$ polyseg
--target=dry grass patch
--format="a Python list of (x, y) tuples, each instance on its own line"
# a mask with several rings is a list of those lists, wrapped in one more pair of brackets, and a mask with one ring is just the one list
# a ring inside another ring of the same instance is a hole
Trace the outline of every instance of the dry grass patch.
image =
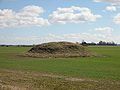
[(95, 80), (87, 79), (83, 79), (72, 77), (62, 76), (51, 74), (35, 72), (18, 71), (8, 70), (0, 70), (0, 89), (3, 90), (119, 90), (120, 86), (120, 82), (115, 81)]
[(94, 55), (85, 47), (79, 44), (68, 42), (51, 42), (49, 43), (45, 43), (38, 45), (35, 46), (28, 51), (28, 53), (26, 53), (26, 56), (35, 57), (48, 58), (53, 57), (57, 58), (55, 57), (89, 57)]

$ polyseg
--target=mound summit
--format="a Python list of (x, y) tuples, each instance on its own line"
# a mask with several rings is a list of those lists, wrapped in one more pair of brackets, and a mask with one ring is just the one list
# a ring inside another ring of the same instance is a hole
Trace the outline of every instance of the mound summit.
[(66, 42), (48, 42), (50, 43), (45, 43), (38, 45), (35, 46), (29, 50), (26, 54), (27, 56), (34, 57), (38, 57), (45, 58), (56, 57), (54, 58), (59, 57), (88, 57), (92, 55), (90, 51), (85, 47), (81, 45), (76, 43)]

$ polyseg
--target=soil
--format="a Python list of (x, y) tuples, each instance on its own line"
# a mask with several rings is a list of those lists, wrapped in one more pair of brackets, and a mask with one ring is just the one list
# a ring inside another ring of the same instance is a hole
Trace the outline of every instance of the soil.
[(25, 55), (32, 57), (37, 57), (48, 58), (55, 57), (53, 58), (62, 57), (89, 57), (94, 55), (87, 49), (88, 48), (77, 43), (67, 42), (48, 42), (50, 43), (45, 43), (37, 45), (30, 49)]

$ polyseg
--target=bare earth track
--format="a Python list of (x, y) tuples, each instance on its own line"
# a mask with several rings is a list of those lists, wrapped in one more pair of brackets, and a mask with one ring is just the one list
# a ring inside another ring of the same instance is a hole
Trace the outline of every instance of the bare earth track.
[(120, 82), (113, 81), (107, 80), (100, 80), (84, 79), (71, 77), (58, 75), (44, 73), (34, 72), (18, 71), (11, 70), (7, 70), (3, 69), (5, 70), (0, 70), (0, 90), (119, 90), (120, 86)]

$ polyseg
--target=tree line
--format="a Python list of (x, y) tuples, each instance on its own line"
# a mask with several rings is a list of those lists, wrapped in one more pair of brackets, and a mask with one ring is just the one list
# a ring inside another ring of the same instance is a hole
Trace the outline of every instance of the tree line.
[(81, 44), (85, 46), (86, 45), (91, 45), (95, 46), (93, 45), (106, 46), (117, 46), (117, 43), (113, 42), (114, 41), (110, 42), (100, 41), (97, 43), (94, 42), (88, 43), (87, 42), (83, 40)]
[[(81, 43), (77, 42), (75, 43), (80, 44), (86, 46), (96, 46), (94, 45), (102, 46), (120, 46), (120, 44), (118, 44), (112, 41), (112, 42), (99, 41), (98, 43), (93, 42), (89, 43), (83, 40)], [(20, 47), (33, 47), (35, 45), (7, 45), (3, 44), (1, 45), (0, 46), (3, 47), (7, 47), (11, 46)]]

